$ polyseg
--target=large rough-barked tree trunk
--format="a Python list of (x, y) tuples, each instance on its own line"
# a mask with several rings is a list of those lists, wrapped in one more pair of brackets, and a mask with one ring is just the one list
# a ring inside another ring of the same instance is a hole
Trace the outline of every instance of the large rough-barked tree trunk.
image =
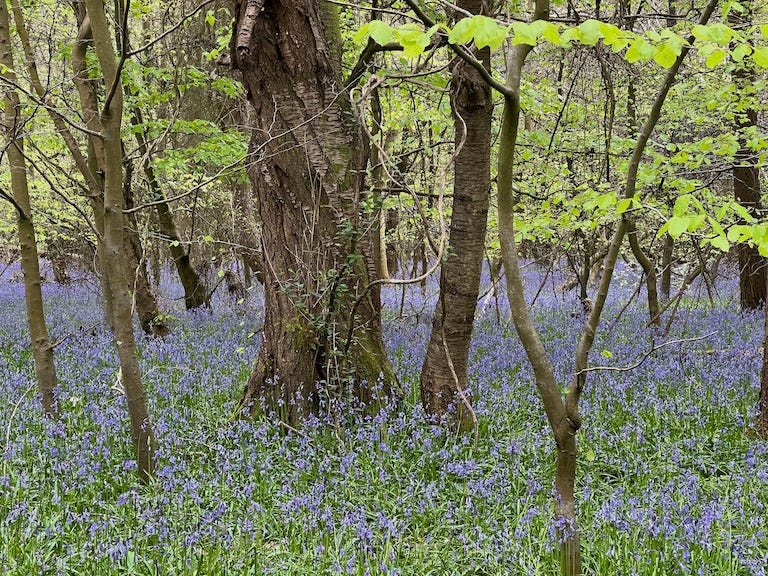
[[(755, 427), (757, 432), (764, 438), (768, 438), (768, 342), (768, 338), (764, 337), (763, 348), (763, 355), (761, 373), (761, 379), (758, 406), (758, 414)], [(764, 335), (768, 336), (768, 307), (766, 305), (764, 315)]]
[[(760, 170), (757, 163), (759, 154), (754, 151), (747, 141), (747, 132), (757, 126), (758, 115), (754, 105), (749, 105), (745, 110), (736, 112), (735, 121), (739, 143), (739, 148), (735, 156), (732, 173), (735, 200), (744, 207), (758, 220), (761, 216), (761, 203)], [(740, 302), (742, 310), (753, 310), (762, 306), (766, 299), (766, 259), (760, 255), (757, 247), (742, 243), (737, 245), (740, 275)], [(754, 91), (756, 76), (751, 59), (746, 58), (735, 65), (732, 75), (738, 93), (744, 96), (737, 101), (740, 106), (744, 99), (751, 101), (757, 97)], [(741, 4), (744, 8), (741, 13), (735, 10), (729, 11), (729, 23), (735, 27), (746, 27), (752, 24), (752, 4), (750, 0)]]
[[(452, 70), (451, 91), (451, 103), (455, 126), (455, 139), (458, 150), (454, 162), (454, 191), (448, 255), (441, 267), (439, 298), (435, 309), (432, 330), (421, 374), (421, 397), (426, 414), (441, 419), (456, 410), (456, 422), (463, 427), (470, 425), (472, 415), (468, 398), (464, 391), (467, 387), (467, 368), (469, 349), (478, 297), (484, 250), (490, 190), (490, 148), (493, 105), (491, 89), (474, 68), (458, 58)], [(487, 13), (487, 4), (481, 0), (461, 0), (458, 7), (473, 14)], [(486, 67), (490, 67), (490, 54), (487, 48), (477, 54)]]
[(340, 40), (336, 10), (332, 4), (315, 0), (239, 0), (234, 3), (235, 26), (232, 41), (233, 65), (240, 70), (255, 112), (249, 167), (263, 225), (265, 316), (262, 343), (254, 372), (248, 381), (242, 404), (258, 411), (262, 401), (285, 422), (295, 423), (335, 398), (356, 398), (373, 407), (392, 393), (394, 376), (383, 346), (380, 321), (380, 303), (377, 290), (366, 290), (374, 269), (360, 206), (367, 151), (347, 94), (343, 92), (340, 65)]

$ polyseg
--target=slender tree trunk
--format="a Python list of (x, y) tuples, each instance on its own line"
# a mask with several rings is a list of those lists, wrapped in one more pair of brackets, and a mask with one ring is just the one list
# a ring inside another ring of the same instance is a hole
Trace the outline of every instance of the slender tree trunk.
[[(384, 206), (384, 189), (385, 183), (384, 158), (379, 148), (385, 146), (384, 138), (379, 138), (378, 147), (374, 142), (372, 149), (373, 162), (372, 175), (374, 194), (374, 204), (377, 208), (378, 217), (374, 220), (371, 232), (372, 238), (373, 258), (376, 265), (376, 276), (383, 279), (389, 279), (389, 272), (387, 264), (386, 229), (386, 210)], [(372, 117), (373, 123), (371, 135), (374, 139), (381, 133), (382, 114), (379, 90), (374, 88), (371, 98)]]
[(371, 248), (361, 205), (366, 154), (356, 116), (341, 81), (341, 42), (336, 7), (329, 3), (307, 0), (283, 3), (278, 0), (241, 0), (234, 2), (233, 64), (239, 69), (256, 113), (248, 170), (256, 192), (263, 228), (265, 311), (263, 338), (256, 366), (245, 391), (241, 404), (256, 413), (263, 405), (292, 426), (309, 414), (335, 410), (338, 401), (356, 398), (373, 411), (395, 391), (395, 379), (382, 342), (378, 289), (368, 289), (372, 269)]
[(644, 253), (637, 237), (636, 225), (634, 221), (630, 220), (628, 226), (627, 235), (633, 254), (643, 269), (646, 278), (647, 300), (649, 314), (651, 323), (657, 325), (661, 323), (659, 311), (659, 306), (657, 290), (657, 282), (656, 267), (652, 260)]
[(203, 280), (191, 264), (190, 249), (184, 246), (174, 220), (173, 214), (151, 164), (150, 153), (143, 130), (143, 115), (139, 109), (132, 109), (131, 122), (136, 129), (135, 134), (139, 151), (144, 159), (143, 170), (157, 212), (160, 235), (167, 241), (172, 259), (184, 291), (185, 308), (188, 310), (203, 306), (210, 307), (210, 296), (208, 288)]
[[(50, 93), (42, 83), (37, 70), (35, 52), (30, 41), (23, 12), (19, 0), (11, 0), (11, 4), (16, 31), (23, 49), (25, 63), (32, 88), (37, 96), (50, 104), (45, 108), (57, 132), (62, 138), (87, 186), (89, 193), (89, 200), (94, 212), (94, 227), (97, 234), (97, 245), (96, 252), (105, 321), (110, 328), (114, 327), (111, 299), (105, 265), (103, 242), (103, 184), (98, 176), (98, 155), (101, 149), (100, 142), (93, 138), (88, 138), (88, 157), (83, 154), (78, 143), (61, 114), (56, 109)], [(95, 92), (90, 82), (85, 56), (85, 52), (90, 41), (90, 26), (84, 25), (85, 13), (84, 3), (80, 2), (72, 4), (79, 30), (72, 52), (73, 79), (79, 93), (84, 120), (88, 128), (97, 133), (99, 128)]]
[[(52, 347), (45, 322), (37, 246), (28, 188), (26, 162), (23, 150), (23, 122), (21, 105), (16, 91), (6, 87), (3, 103), (4, 107), (3, 126), (8, 144), (7, 152), (10, 169), (12, 196), (0, 188), (0, 196), (13, 204), (16, 210), (21, 263), (24, 280), (26, 309), (39, 392), (41, 396), (43, 413), (47, 416), (58, 419), (59, 409), (55, 394), (57, 380)], [(15, 82), (13, 51), (10, 30), (10, 20), (7, 3), (3, 0), (0, 4), (0, 64), (4, 69), (4, 76)]]
[(249, 278), (251, 271), (255, 273), (256, 280), (263, 285), (264, 278), (261, 233), (258, 211), (254, 205), (251, 188), (248, 184), (238, 182), (234, 184), (233, 203), (236, 241), (238, 242), (244, 264)]
[(104, 243), (107, 268), (114, 310), (114, 334), (130, 419), (133, 444), (140, 479), (146, 483), (154, 471), (154, 436), (146, 405), (132, 322), (131, 299), (129, 289), (128, 268), (124, 253), (124, 203), (123, 190), (121, 124), (123, 108), (123, 90), (119, 86), (120, 78), (109, 28), (102, 0), (86, 0), (86, 8), (93, 39), (93, 45), (102, 71), (106, 95), (99, 120), (103, 146), (104, 200)]
[[(397, 274), (400, 269), (400, 262), (399, 251), (402, 249), (400, 241), (388, 246), (386, 251), (387, 267), (388, 274), (392, 277)], [(384, 234), (386, 235), (387, 230), (396, 231), (400, 224), (399, 206), (396, 208), (391, 209), (386, 212), (386, 222)], [(400, 238), (399, 233), (397, 238)]]
[[(130, 273), (129, 280), (132, 285), (133, 298), (142, 329), (146, 334), (158, 337), (164, 337), (169, 333), (169, 329), (161, 314), (149, 280), (143, 246), (138, 230), (138, 221), (134, 212), (130, 212), (124, 215), (125, 224), (124, 229), (124, 251), (127, 259)], [(123, 163), (125, 170), (123, 182), (123, 195), (125, 209), (134, 208), (132, 184), (133, 162), (126, 159), (124, 147), (123, 148)]]
[(672, 274), (673, 268), (674, 240), (669, 234), (665, 234), (662, 255), (662, 269), (661, 291), (664, 298), (668, 300), (671, 294)]
[[(456, 154), (454, 164), (454, 190), (448, 255), (442, 264), (440, 278), (440, 290), (426, 355), (421, 374), (421, 398), (427, 415), (439, 420), (448, 417), (464, 429), (472, 426), (474, 418), (467, 391), (467, 368), (469, 349), (478, 297), (484, 251), (490, 190), (490, 147), (493, 104), (490, 88), (474, 67), (459, 59), (452, 70), (451, 91), (451, 103), (455, 127)], [(473, 14), (487, 13), (488, 7), (483, 0), (461, 0), (458, 7)], [(486, 68), (490, 68), (490, 51), (484, 48), (478, 55)]]
[[(520, 112), (520, 82), (523, 65), (531, 47), (518, 44), (509, 55), (503, 119), (500, 140), (498, 180), (499, 235), (507, 281), (507, 288), (512, 316), (518, 334), (533, 368), (537, 386), (556, 442), (555, 501), (555, 513), (560, 531), (563, 575), (576, 576), (581, 574), (580, 534), (577, 527), (574, 489), (577, 457), (576, 435), (582, 424), (582, 418), (579, 411), (579, 401), (586, 382), (589, 355), (608, 293), (615, 265), (628, 224), (626, 216), (616, 225), (604, 264), (605, 268), (596, 294), (594, 303), (577, 348), (573, 381), (564, 401), (548, 355), (540, 340), (526, 303), (514, 234), (513, 162)], [(661, 109), (689, 47), (685, 46), (667, 73), (646, 121), (640, 133), (631, 157), (623, 197), (630, 199), (634, 197), (639, 166), (644, 150), (661, 113)], [(547, 19), (550, 4), (545, 0), (537, 0), (535, 19)], [(706, 24), (718, 1), (710, 0), (698, 23)], [(688, 43), (693, 44), (694, 38), (689, 36)]]

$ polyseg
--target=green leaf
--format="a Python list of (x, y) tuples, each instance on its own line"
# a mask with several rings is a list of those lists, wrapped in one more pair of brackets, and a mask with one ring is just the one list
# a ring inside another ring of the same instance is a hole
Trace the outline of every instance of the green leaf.
[(369, 23), (368, 33), (371, 39), (373, 39), (379, 46), (384, 46), (392, 41), (394, 31), (389, 25), (381, 21), (374, 20)]
[(676, 55), (679, 55), (682, 51), (682, 47), (687, 43), (684, 38), (673, 31), (669, 29), (662, 29), (660, 34), (663, 39), (663, 41), (667, 43)]
[(734, 201), (730, 203), (732, 210), (745, 221), (748, 222), (754, 222), (754, 217), (749, 213), (748, 209), (737, 202)]
[(489, 17), (480, 15), (481, 16), (474, 16), (475, 24), (474, 37), (476, 46), (479, 48), (489, 47), (492, 52), (498, 49), (506, 38), (508, 34), (508, 28), (501, 26), (493, 19)]
[(634, 63), (640, 61), (646, 61), (650, 60), (654, 57), (656, 49), (642, 37), (638, 37), (632, 41), (625, 55), (625, 60), (630, 63)]
[(448, 38), (448, 42), (452, 44), (466, 44), (472, 40), (474, 33), (474, 24), (472, 18), (463, 18), (457, 22), (449, 33)]
[(710, 244), (714, 247), (719, 249), (724, 252), (728, 252), (730, 249), (730, 244), (728, 240), (724, 234), (719, 234), (710, 240)]
[(403, 47), (403, 53), (406, 58), (413, 58), (423, 53), (425, 48), (430, 44), (430, 37), (425, 33), (415, 24), (407, 24), (394, 31), (395, 38)]
[(687, 194), (678, 197), (675, 202), (673, 209), (673, 216), (683, 216), (687, 211), (690, 204), (691, 196)]
[(712, 37), (708, 27), (698, 24), (693, 27), (692, 32), (693, 36), (697, 39), (701, 41), (707, 41), (712, 40)]
[(665, 43), (657, 46), (653, 57), (657, 64), (658, 64), (664, 68), (670, 68), (675, 63), (677, 56), (671, 46)]
[(372, 22), (368, 22), (359, 29), (353, 36), (353, 41), (356, 43), (362, 43), (369, 35), (369, 31), (371, 23)]
[(603, 349), (601, 353), (604, 357), (609, 359), (612, 358), (613, 358), (613, 353), (606, 349)]
[(733, 50), (731, 54), (731, 58), (736, 62), (741, 62), (745, 56), (749, 56), (752, 52), (752, 48), (747, 44), (740, 44)]
[(613, 192), (609, 192), (596, 197), (596, 204), (601, 210), (605, 210), (611, 206), (616, 203), (616, 197)]
[(600, 30), (603, 36), (603, 43), (611, 47), (614, 52), (618, 52), (626, 47), (629, 43), (630, 39), (627, 35), (628, 33), (620, 29), (614, 25), (603, 22), (600, 23)]
[(546, 40), (552, 44), (559, 46), (563, 43), (558, 28), (553, 24), (547, 22), (548, 26), (544, 30), (542, 35)]
[(617, 214), (622, 214), (628, 210), (632, 203), (632, 199), (624, 198), (618, 202), (616, 210)]
[(711, 227), (712, 225), (713, 230), (717, 235), (721, 235), (725, 236), (725, 233), (720, 223), (715, 219), (710, 216), (709, 219)]
[(580, 42), (581, 37), (580, 32), (578, 28), (573, 27), (569, 28), (565, 28), (562, 32), (561, 35), (561, 42), (565, 45), (571, 42), (571, 41)]
[(692, 30), (694, 37), (702, 41), (711, 41), (722, 46), (726, 46), (734, 35), (733, 31), (727, 26), (721, 23), (716, 23), (705, 26), (696, 25)]
[(752, 59), (756, 65), (762, 68), (768, 68), (768, 47), (762, 47), (756, 49), (752, 55)]
[[(538, 41), (539, 31), (533, 25), (522, 22), (514, 22), (512, 25), (512, 30), (514, 34), (512, 43), (515, 45), (520, 44), (525, 44), (535, 46)], [(560, 37), (563, 38), (565, 33)]]
[(683, 216), (673, 216), (668, 223), (668, 231), (670, 236), (674, 239), (676, 239), (686, 232), (690, 223), (690, 218)]
[(214, 26), (215, 24), (215, 17), (213, 13), (213, 11), (209, 10), (206, 14), (205, 20), (206, 22), (209, 26)]
[(578, 27), (582, 44), (590, 46), (594, 46), (603, 35), (599, 21), (593, 19), (589, 19), (582, 23)]
[(715, 23), (709, 25), (710, 36), (713, 41), (722, 46), (727, 46), (735, 33), (726, 25), (722, 23)]
[(596, 457), (595, 452), (591, 449), (589, 449), (586, 454), (586, 457), (587, 461), (591, 462), (595, 461)]
[(720, 49), (717, 49), (708, 56), (705, 63), (708, 68), (714, 68), (721, 63), (724, 59), (726, 54), (724, 50)]

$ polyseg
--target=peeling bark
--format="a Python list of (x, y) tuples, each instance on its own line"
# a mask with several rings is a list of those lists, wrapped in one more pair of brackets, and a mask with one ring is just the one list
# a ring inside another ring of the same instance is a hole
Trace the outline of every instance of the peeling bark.
[(254, 413), (265, 408), (293, 426), (310, 414), (334, 412), (339, 402), (356, 399), (374, 411), (395, 393), (396, 382), (382, 342), (378, 290), (366, 290), (374, 269), (361, 203), (367, 152), (348, 95), (343, 92), (338, 15), (333, 5), (312, 0), (234, 2), (233, 65), (241, 71), (255, 114), (248, 166), (263, 224), (265, 315), (262, 343), (255, 368), (242, 398), (242, 406)]

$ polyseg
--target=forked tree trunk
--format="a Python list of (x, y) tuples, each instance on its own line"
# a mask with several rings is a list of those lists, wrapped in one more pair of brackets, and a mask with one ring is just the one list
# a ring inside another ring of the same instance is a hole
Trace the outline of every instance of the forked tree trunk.
[(341, 42), (335, 5), (317, 0), (239, 0), (234, 3), (234, 31), (231, 42), (233, 63), (242, 73), (249, 98), (255, 109), (249, 168), (263, 224), (265, 315), (262, 343), (254, 371), (243, 394), (242, 405), (257, 413), (264, 405), (286, 423), (295, 424), (308, 415), (332, 408), (335, 400), (355, 398), (373, 409), (393, 393), (395, 379), (382, 342), (378, 289), (366, 290), (374, 267), (360, 203), (366, 155), (355, 114), (341, 82)]
[[(518, 44), (509, 56), (503, 120), (500, 139), (498, 184), (499, 236), (507, 279), (507, 290), (514, 324), (534, 371), (536, 383), (550, 424), (557, 449), (554, 487), (555, 509), (561, 543), (562, 572), (566, 576), (580, 576), (582, 569), (580, 535), (576, 521), (575, 486), (577, 455), (576, 436), (583, 423), (578, 404), (586, 382), (589, 355), (608, 294), (615, 265), (628, 224), (626, 213), (615, 227), (605, 261), (605, 267), (590, 315), (582, 332), (575, 356), (574, 379), (564, 399), (554, 373), (551, 361), (539, 337), (525, 300), (514, 229), (513, 163), (520, 111), (520, 84), (522, 68), (531, 47)], [(638, 170), (647, 143), (660, 116), (662, 107), (681, 64), (694, 41), (691, 35), (688, 42), (667, 73), (636, 143), (630, 161), (623, 197), (630, 200), (635, 195)], [(549, 10), (549, 0), (537, 0), (536, 19), (547, 19)], [(719, 0), (710, 0), (698, 23), (706, 24)]]
[(83, 22), (91, 27), (94, 50), (102, 70), (105, 93), (112, 97), (110, 101), (105, 98), (98, 120), (101, 135), (104, 182), (104, 254), (114, 313), (114, 335), (130, 420), (132, 437), (139, 478), (144, 482), (148, 481), (154, 471), (154, 434), (148, 415), (133, 329), (128, 267), (124, 253), (124, 209), (122, 161), (121, 125), (123, 106), (122, 89), (115, 83), (120, 81), (110, 30), (102, 0), (86, 0), (87, 17)]
[[(165, 337), (170, 331), (160, 312), (155, 295), (150, 284), (143, 247), (138, 230), (138, 221), (134, 212), (124, 214), (124, 249), (128, 264), (129, 280), (137, 314), (139, 318), (142, 329), (146, 334), (158, 337)], [(126, 160), (124, 146), (123, 149), (123, 164), (125, 168), (123, 191), (124, 205), (126, 209), (134, 208), (132, 185), (132, 179), (133, 165), (131, 160)]]
[(139, 109), (133, 108), (131, 116), (131, 122), (136, 129), (134, 133), (137, 141), (138, 149), (143, 158), (143, 171), (157, 212), (159, 233), (168, 244), (172, 259), (184, 291), (185, 308), (188, 310), (204, 306), (210, 306), (210, 296), (208, 288), (203, 280), (192, 265), (190, 255), (189, 248), (184, 246), (176, 226), (172, 211), (154, 171), (151, 161), (150, 149), (147, 145), (143, 125), (143, 115)]
[[(4, 111), (2, 127), (6, 134), (8, 160), (10, 169), (12, 197), (0, 190), (0, 196), (12, 203), (16, 209), (22, 272), (24, 279), (26, 309), (39, 392), (41, 393), (43, 414), (58, 419), (59, 411), (55, 395), (57, 380), (52, 347), (45, 322), (38, 255), (28, 189), (26, 162), (23, 151), (21, 105), (16, 91), (6, 87), (3, 103)], [(0, 5), (0, 65), (5, 69), (4, 74), (10, 81), (15, 81), (14, 64), (10, 31), (10, 21), (7, 2), (3, 1)]]
[[(454, 162), (454, 190), (448, 255), (442, 264), (440, 278), (440, 291), (434, 314), (434, 318), (426, 355), (421, 374), (421, 398), (426, 414), (438, 420), (447, 418), (464, 429), (470, 427), (474, 420), (467, 389), (467, 368), (469, 349), (478, 297), (484, 251), (490, 190), (490, 149), (493, 102), (490, 88), (477, 71), (464, 61), (458, 60), (452, 70), (451, 91), (451, 103), (454, 120), (457, 152)], [(473, 14), (488, 14), (488, 5), (482, 0), (460, 0), (459, 8)], [(484, 48), (478, 55), (486, 67), (490, 68), (490, 51)]]
[(643, 269), (646, 278), (647, 300), (649, 315), (651, 324), (660, 325), (661, 321), (659, 310), (658, 294), (657, 289), (657, 277), (655, 264), (645, 253), (640, 245), (637, 235), (636, 225), (634, 220), (630, 220), (628, 226), (627, 234), (631, 249), (635, 257)]

